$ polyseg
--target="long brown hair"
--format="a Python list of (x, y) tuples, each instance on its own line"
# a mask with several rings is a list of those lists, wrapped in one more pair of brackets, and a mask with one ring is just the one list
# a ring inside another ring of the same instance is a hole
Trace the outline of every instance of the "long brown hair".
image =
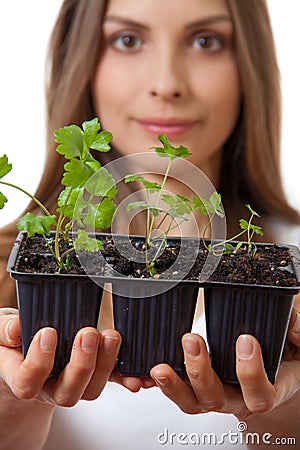
[(241, 83), (243, 101), (241, 115), (235, 130), (223, 149), (223, 163), (220, 189), (226, 202), (233, 205), (239, 201), (251, 203), (257, 210), (266, 215), (279, 216), (290, 222), (299, 223), (299, 213), (288, 204), (284, 193), (280, 171), (281, 106), (280, 79), (271, 24), (265, 0), (248, 0), (244, 3), (237, 0), (227, 0), (232, 16), (235, 33), (235, 49)]
[[(233, 229), (236, 221), (236, 214), (242, 204), (249, 203), (264, 215), (278, 216), (292, 223), (300, 223), (299, 213), (288, 204), (283, 190), (280, 172), (280, 147), (281, 113), (280, 81), (270, 20), (265, 0), (227, 0), (232, 16), (234, 26), (236, 58), (240, 76), (242, 93), (242, 104), (240, 118), (231, 136), (224, 146), (219, 190), (222, 196), (227, 215), (229, 230)], [(44, 171), (36, 195), (49, 209), (53, 209), (58, 193), (61, 189), (60, 182), (63, 169), (63, 159), (56, 153), (53, 132), (60, 127), (73, 123), (80, 125), (84, 121), (95, 117), (90, 85), (101, 52), (102, 32), (102, 24), (108, 0), (64, 0), (51, 37), (48, 56), (46, 96), (47, 100), (47, 151)], [(117, 154), (114, 149), (101, 157), (117, 158)], [(6, 236), (16, 231), (12, 225), (5, 228)]]
[[(280, 81), (270, 20), (265, 0), (248, 0), (244, 2), (237, 0), (227, 0), (232, 16), (234, 26), (236, 55), (240, 76), (243, 100), (240, 118), (232, 135), (224, 147), (221, 173), (220, 190), (229, 220), (235, 212), (230, 210), (228, 206), (250, 203), (261, 213), (282, 217), (294, 223), (300, 223), (299, 214), (287, 202), (282, 185), (280, 170), (280, 148), (281, 114)], [(95, 116), (90, 89), (90, 83), (101, 52), (102, 23), (108, 1), (72, 0), (65, 0), (53, 31), (49, 51), (49, 77), (47, 87), (47, 133), (48, 141), (45, 171), (38, 189), (37, 195), (50, 206), (56, 198), (62, 171), (63, 159), (56, 155), (53, 131), (59, 127), (74, 123), (79, 124)], [(118, 157), (114, 151), (109, 154), (110, 158)], [(49, 192), (53, 193), (49, 198)]]

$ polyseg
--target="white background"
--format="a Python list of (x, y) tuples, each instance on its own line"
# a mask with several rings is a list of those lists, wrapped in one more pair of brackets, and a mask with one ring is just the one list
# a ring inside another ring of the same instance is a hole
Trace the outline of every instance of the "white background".
[[(48, 39), (62, 0), (20, 0), (8, 1), (0, 0), (1, 9), (0, 18), (0, 56), (1, 60), (0, 79), (0, 155), (6, 153), (13, 164), (13, 179), (11, 174), (9, 180), (16, 179), (20, 185), (33, 193), (37, 185), (42, 169), (44, 158), (45, 138), (44, 91), (44, 64)], [(283, 105), (282, 168), (286, 190), (291, 203), (300, 211), (300, 191), (299, 187), (300, 165), (300, 157), (298, 133), (299, 127), (300, 76), (299, 51), (299, 34), (300, 0), (268, 0), (275, 37), (279, 63), (282, 77)], [(23, 211), (27, 204), (27, 198), (22, 194), (2, 189), (9, 198), (9, 202), (0, 213), (0, 226), (12, 220)]]

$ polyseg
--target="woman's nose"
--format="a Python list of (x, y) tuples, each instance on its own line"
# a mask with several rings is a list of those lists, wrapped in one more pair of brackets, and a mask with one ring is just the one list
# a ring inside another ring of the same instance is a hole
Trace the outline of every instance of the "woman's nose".
[(186, 78), (184, 74), (184, 66), (183, 62), (178, 55), (166, 55), (161, 52), (159, 59), (156, 59), (156, 63), (153, 70), (149, 73), (149, 92), (150, 96), (160, 98), (166, 101), (170, 101), (184, 97), (187, 91), (187, 85)]
[(150, 95), (154, 97), (170, 98), (170, 99), (178, 97), (181, 97), (181, 95), (180, 91), (173, 91), (167, 92), (167, 91), (160, 88), (155, 88), (157, 89), (153, 89), (150, 91)]

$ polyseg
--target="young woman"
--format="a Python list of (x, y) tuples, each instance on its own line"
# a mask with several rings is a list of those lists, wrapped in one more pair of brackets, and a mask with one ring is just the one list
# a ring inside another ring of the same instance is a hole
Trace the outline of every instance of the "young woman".
[[(53, 130), (71, 123), (80, 123), (98, 115), (103, 128), (113, 132), (113, 150), (103, 157), (102, 164), (118, 156), (138, 153), (156, 144), (158, 133), (166, 133), (173, 145), (186, 145), (193, 155), (189, 159), (210, 178), (222, 196), (226, 212), (229, 234), (233, 233), (243, 204), (249, 203), (263, 215), (266, 240), (292, 241), (292, 231), (296, 230), (299, 245), (299, 214), (288, 205), (282, 188), (279, 163), (280, 113), (279, 78), (269, 17), (264, 0), (177, 0), (110, 1), (65, 0), (52, 36), (50, 52), (50, 72), (47, 91), (48, 113), (48, 145), (45, 169), (36, 196), (52, 210), (60, 188), (63, 161), (54, 150)], [(237, 343), (237, 371), (242, 388), (223, 385), (211, 369), (204, 340), (197, 333), (184, 336), (183, 345), (189, 382), (182, 381), (166, 364), (151, 369), (152, 380), (121, 379), (113, 372), (110, 378), (134, 391), (155, 385), (173, 402), (168, 402), (158, 389), (150, 389), (134, 395), (120, 386), (109, 383), (100, 399), (88, 404), (81, 403), (69, 411), (58, 410), (46, 447), (104, 449), (113, 448), (159, 448), (162, 444), (182, 446), (180, 434), (214, 432), (218, 438), (223, 434), (237, 433), (237, 419), (244, 420), (250, 431), (280, 437), (297, 437), (297, 415), (292, 411), (300, 411), (299, 313), (294, 309), (288, 336), (292, 346), (289, 361), (283, 361), (275, 386), (269, 383), (264, 372), (259, 345), (252, 336), (241, 336)], [(12, 224), (1, 231), (1, 299), (0, 336), (0, 382), (1, 396), (0, 423), (6, 425), (0, 432), (3, 448), (18, 448), (20, 438), (24, 443), (23, 448), (40, 449), (46, 439), (55, 405), (73, 406), (81, 399), (91, 400), (99, 396), (112, 369), (121, 339), (114, 330), (106, 330), (99, 336), (97, 331), (89, 328), (80, 331), (75, 341), (71, 362), (58, 379), (48, 379), (55, 350), (56, 332), (49, 328), (38, 333), (24, 362), (19, 351), (14, 348), (20, 344), (18, 319), (15, 310), (6, 308), (15, 306), (14, 286), (3, 269), (16, 231)], [(233, 441), (226, 441), (226, 447), (240, 448)], [(204, 332), (198, 321), (194, 331)], [(175, 408), (174, 402), (186, 414)], [(56, 440), (61, 428), (61, 440)]]

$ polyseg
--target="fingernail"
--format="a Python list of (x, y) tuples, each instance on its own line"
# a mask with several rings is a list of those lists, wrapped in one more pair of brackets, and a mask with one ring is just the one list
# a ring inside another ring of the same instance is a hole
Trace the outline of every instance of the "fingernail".
[(300, 333), (300, 314), (297, 310), (296, 313), (296, 318), (293, 326), (291, 330), (292, 332), (297, 334)]
[(239, 337), (238, 340), (237, 350), (239, 358), (245, 360), (250, 359), (253, 352), (253, 345), (252, 340), (247, 336), (243, 336), (243, 335)]
[(108, 353), (115, 351), (119, 344), (119, 337), (115, 336), (105, 335), (103, 337), (103, 347), (105, 352)]
[(158, 384), (163, 387), (165, 387), (169, 386), (170, 382), (169, 378), (165, 377), (154, 377), (154, 379), (157, 383)]
[(51, 329), (44, 329), (41, 334), (40, 341), (40, 347), (43, 352), (53, 352), (56, 342), (56, 334), (55, 330)]
[(195, 357), (199, 356), (200, 352), (200, 348), (199, 343), (196, 339), (188, 338), (184, 338), (183, 341), (184, 348), (187, 354), (190, 356), (195, 358)]
[(81, 336), (81, 346), (84, 351), (88, 353), (91, 353), (95, 351), (98, 345), (98, 342), (99, 336), (97, 331), (85, 331)]
[(13, 321), (13, 319), (11, 319), (7, 324), (5, 330), (5, 335), (7, 342), (7, 343), (12, 344), (13, 342), (13, 341), (10, 336), (10, 327)]

